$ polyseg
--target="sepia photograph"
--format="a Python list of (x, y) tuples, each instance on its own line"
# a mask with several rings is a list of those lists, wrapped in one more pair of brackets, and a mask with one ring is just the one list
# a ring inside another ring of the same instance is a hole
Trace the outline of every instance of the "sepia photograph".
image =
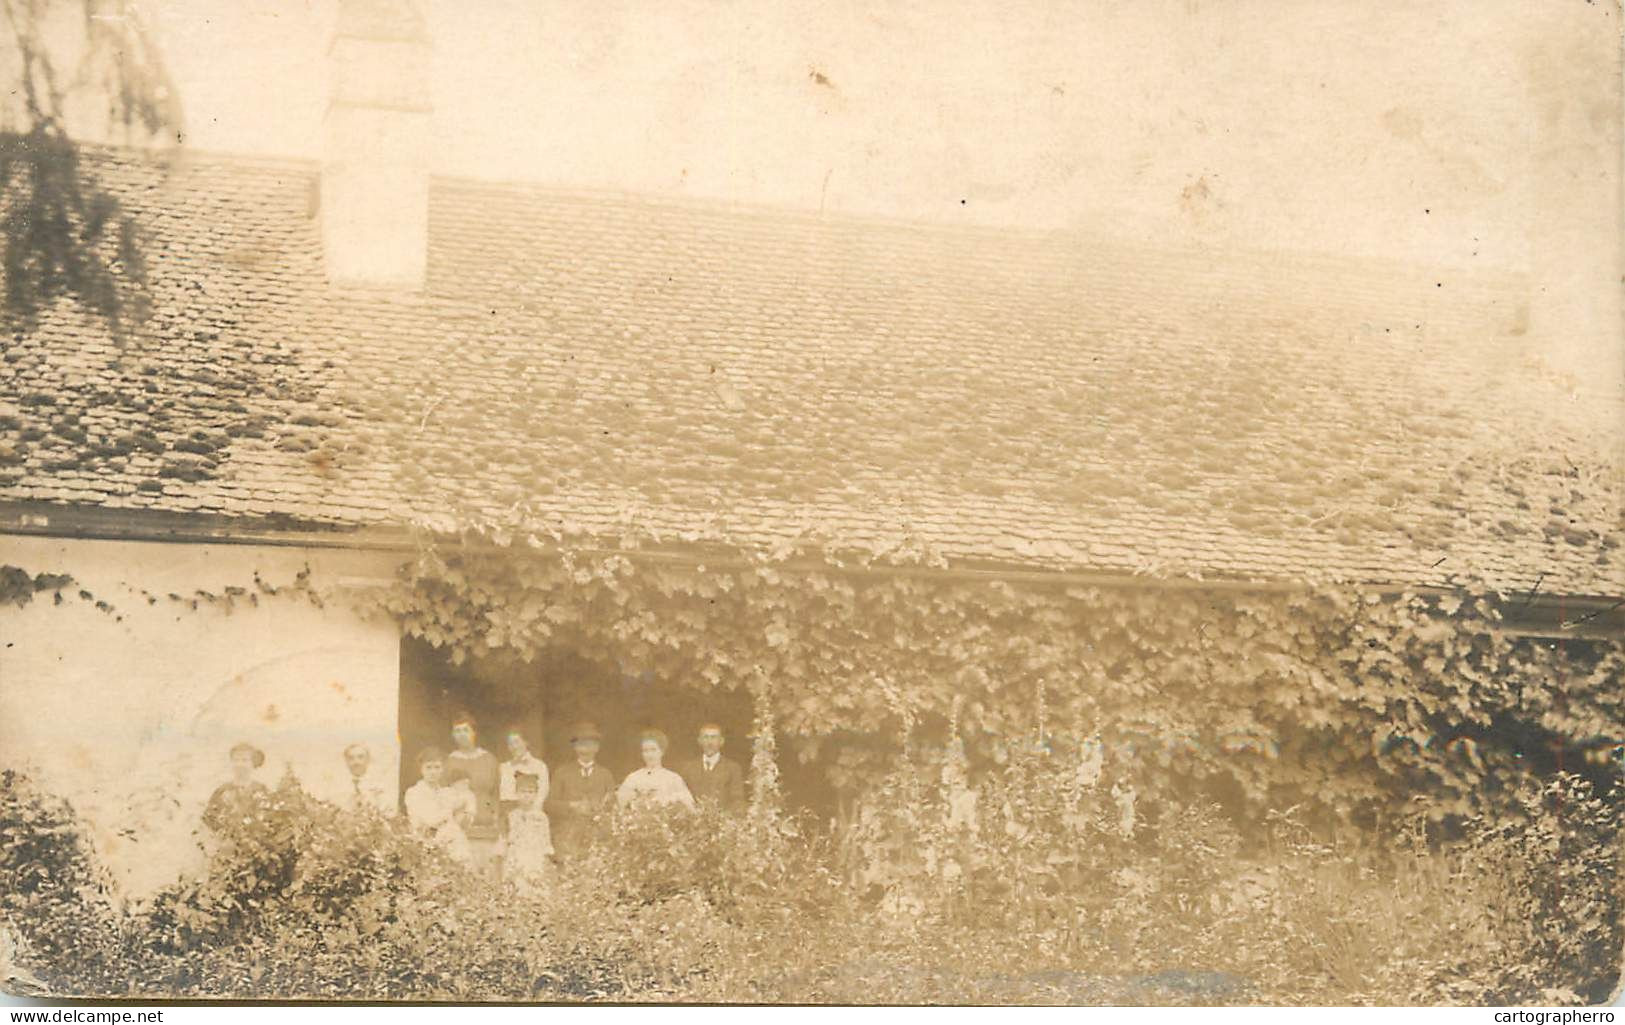
[(1088, 0), (0, 0), (0, 991), (37, 1002), (1225, 1007), (1604, 1007), (1619, 998), (1625, 962), (1625, 256), (1622, 240), (1622, 7), (1614, 0)]

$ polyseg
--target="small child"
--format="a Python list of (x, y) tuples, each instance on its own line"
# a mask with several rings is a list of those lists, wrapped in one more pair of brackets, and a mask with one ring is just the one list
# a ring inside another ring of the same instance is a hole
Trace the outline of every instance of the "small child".
[(420, 780), (407, 790), (404, 796), (404, 803), (409, 822), (415, 831), (446, 851), (453, 859), (465, 864), (471, 862), (472, 854), (463, 825), (473, 816), (475, 799), (465, 775), (455, 770), (450, 774), (446, 773), (444, 755), (436, 748), (427, 748), (419, 756)]
[(456, 804), (454, 811), (461, 825), (466, 825), (473, 816), (477, 807), (477, 801), (472, 788), (472, 782), (468, 774), (461, 769), (453, 768), (445, 773), (447, 785), (455, 792)]
[(553, 851), (549, 820), (542, 808), (543, 797), (538, 776), (530, 773), (517, 773), (514, 778), (515, 792), (515, 805), (509, 813), (503, 870), (505, 876), (521, 889), (535, 889), (544, 883), (550, 868)]

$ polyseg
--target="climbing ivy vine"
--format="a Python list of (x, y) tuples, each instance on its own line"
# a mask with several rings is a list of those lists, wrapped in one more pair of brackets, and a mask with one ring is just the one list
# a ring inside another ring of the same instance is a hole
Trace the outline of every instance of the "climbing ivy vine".
[(1502, 631), (1497, 596), (1479, 589), (1432, 595), (1330, 587), (1298, 591), (1235, 591), (1196, 587), (1048, 585), (887, 571), (861, 573), (753, 561), (676, 565), (625, 554), (427, 547), (401, 567), (399, 581), (365, 600), (398, 619), (407, 633), (448, 649), (456, 660), (515, 654), (527, 659), (557, 647), (612, 664), (636, 664), (683, 685), (750, 689), (771, 701), (781, 733), (804, 759), (853, 736), (887, 739), (896, 749), (911, 734), (946, 741), (951, 730), (975, 756), (1001, 762), (1015, 745), (1037, 743), (1052, 751), (1080, 750), (1090, 740), (1153, 787), (1220, 787), (1253, 808), (1306, 800), (1341, 818), (1359, 818), (1419, 797), (1439, 815), (1467, 812), (1529, 766), (1618, 757), (1625, 720), (1625, 654), (1616, 642), (1521, 639)]

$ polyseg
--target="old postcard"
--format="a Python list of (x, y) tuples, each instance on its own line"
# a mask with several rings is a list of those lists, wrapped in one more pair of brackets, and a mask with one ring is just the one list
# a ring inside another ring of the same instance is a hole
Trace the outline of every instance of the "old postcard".
[(0, 987), (59, 998), (806, 1004), (1604, 1004), (1617, 992), (1624, 944), (1625, 354), (1621, 349), (1621, 12), (1618, 3), (932, 0), (831, 4), (809, 0), (0, 0), (0, 357)]

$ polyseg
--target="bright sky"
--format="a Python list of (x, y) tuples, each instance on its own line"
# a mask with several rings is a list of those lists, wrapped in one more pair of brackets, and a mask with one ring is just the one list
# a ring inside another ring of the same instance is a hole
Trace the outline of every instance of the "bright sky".
[[(1082, 228), (1178, 244), (1311, 250), (1529, 269), (1549, 285), (1537, 322), (1555, 331), (1574, 370), (1619, 339), (1620, 12), (1608, 3), (1579, 0), (1379, 0), (1190, 0), (1075, 3), (1023, 0), (424, 0), (432, 40), (438, 171), (460, 175), (697, 196), (933, 220)], [(186, 111), (190, 144), (208, 149), (317, 156), (325, 87), (324, 52), (336, 0), (147, 0)], [(1618, 352), (1601, 352), (1613, 380), (1625, 380)]]

